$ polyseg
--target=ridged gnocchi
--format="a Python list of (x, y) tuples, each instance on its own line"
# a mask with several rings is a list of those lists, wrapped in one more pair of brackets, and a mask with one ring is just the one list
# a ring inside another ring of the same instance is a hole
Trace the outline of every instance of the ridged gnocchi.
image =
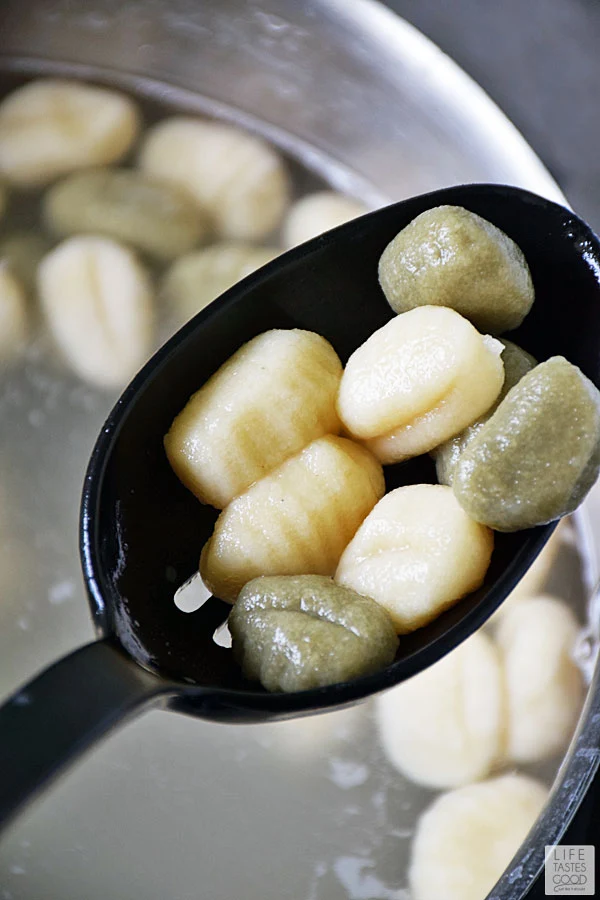
[(333, 191), (319, 191), (302, 197), (293, 204), (288, 212), (283, 227), (283, 247), (290, 248), (296, 246), (357, 217), (362, 215), (369, 210), (363, 204), (351, 198)]
[(496, 409), (498, 405), (512, 387), (537, 364), (535, 358), (514, 343), (504, 340), (499, 340), (503, 347), (501, 356), (504, 367), (505, 377), (501, 391), (493, 405), (485, 414), (458, 434), (443, 444), (439, 445), (432, 453), (435, 460), (438, 481), (443, 484), (452, 484), (455, 468), (461, 455)]
[(123, 157), (136, 139), (141, 124), (136, 104), (127, 96), (117, 91), (65, 79), (45, 78), (31, 81), (9, 94), (0, 104), (0, 176), (21, 187), (36, 187), (47, 183), (59, 176), (84, 167), (110, 164)]
[(185, 255), (176, 260), (167, 272), (163, 280), (161, 293), (170, 321), (177, 326), (181, 326), (227, 290), (245, 277), (275, 258), (279, 252), (276, 248), (266, 247), (257, 247), (239, 242), (230, 241), (217, 243), (203, 249)]
[(153, 332), (152, 288), (145, 272), (130, 250), (107, 238), (92, 236), (77, 236), (66, 240), (44, 257), (38, 268), (38, 291), (47, 326), (71, 367), (82, 378), (99, 387), (107, 388), (124, 386), (146, 360), (152, 346)]
[(147, 131), (141, 150), (139, 162), (142, 170), (151, 175), (169, 180), (186, 189), (209, 214), (217, 235), (226, 238), (244, 240), (259, 240), (277, 226), (287, 205), (289, 192), (288, 177), (279, 155), (261, 139), (230, 125), (186, 117), (175, 117), (160, 122)]
[(207, 587), (219, 598), (233, 603), (244, 585), (260, 575), (333, 575), (342, 552), (365, 517), (383, 495), (385, 487), (381, 466), (367, 450), (343, 438), (328, 436), (315, 441), (250, 487), (230, 503), (218, 518), (212, 535), (202, 551), (200, 563), (201, 576)]
[(473, 521), (464, 512), (448, 486), (420, 484), (403, 487), (389, 492), (367, 517), (342, 555), (335, 576), (335, 581), (374, 599), (387, 609), (399, 634), (408, 633), (425, 625), (464, 596), (481, 585), (490, 562), (493, 545), (493, 535), (491, 530)]
[(473, 422), (493, 404), (502, 388), (504, 373), (501, 357), (502, 345), (495, 339), (480, 335), (469, 322), (453, 310), (437, 307), (423, 307), (396, 317), (373, 334), (348, 360), (340, 386), (338, 408), (341, 420), (352, 436), (367, 441), (367, 445), (385, 465), (429, 451)]
[(504, 722), (504, 698), (502, 672), (498, 651), (489, 637), (479, 631), (432, 666), (400, 685), (377, 697), (377, 721), (384, 751), (392, 764), (404, 775), (413, 781), (431, 788), (447, 788), (459, 786), (486, 777), (501, 756)]
[(484, 900), (508, 865), (544, 807), (548, 794), (546, 787), (536, 780), (521, 774), (509, 774), (494, 779), (458, 788), (436, 798), (419, 820), (413, 844), (409, 872), (409, 883), (412, 900)]
[(177, 186), (134, 170), (114, 168), (99, 168), (71, 174), (56, 184), (46, 193), (43, 203), (43, 217), (50, 231), (60, 237), (84, 233), (100, 234), (123, 242), (156, 259), (169, 261), (194, 248), (206, 235), (208, 226), (205, 216), (193, 199)]
[(251, 485), (318, 437), (337, 433), (340, 428), (335, 402), (342, 371), (341, 362), (330, 344), (314, 332), (291, 329), (266, 331), (247, 343), (228, 359), (192, 398), (174, 421), (165, 439), (165, 447), (170, 464), (181, 481), (203, 502), (221, 509)]
[(579, 629), (575, 616), (563, 601), (549, 596), (539, 595), (522, 601), (504, 614), (497, 628), (496, 639), (501, 652), (507, 699), (506, 756), (510, 762), (529, 763), (547, 758), (563, 750), (571, 736), (581, 710), (584, 694), (582, 676), (571, 655)]

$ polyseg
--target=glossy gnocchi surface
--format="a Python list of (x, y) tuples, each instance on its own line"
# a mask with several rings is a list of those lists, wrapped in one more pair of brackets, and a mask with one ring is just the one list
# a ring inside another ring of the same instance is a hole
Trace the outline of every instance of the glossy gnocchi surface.
[(219, 598), (233, 602), (244, 585), (260, 575), (333, 575), (342, 552), (365, 517), (383, 495), (385, 487), (381, 466), (367, 450), (345, 439), (329, 436), (315, 441), (250, 487), (228, 505), (218, 518), (213, 534), (201, 552), (200, 571), (204, 583)]
[(491, 530), (473, 521), (461, 508), (449, 486), (423, 484), (399, 488), (388, 493), (367, 517), (342, 555), (335, 576), (337, 582), (376, 600), (388, 610), (399, 634), (408, 633), (426, 624), (467, 594), (481, 585), (489, 564), (493, 547), (493, 536)]
[(227, 621), (233, 640), (232, 650), (247, 678), (260, 682), (267, 690), (288, 692), (315, 688), (350, 680), (382, 669), (393, 661), (398, 643), (391, 621), (383, 609), (373, 601), (335, 584), (330, 578), (314, 575), (261, 577), (245, 584)]
[(167, 271), (162, 281), (161, 294), (170, 321), (178, 327), (182, 325), (243, 278), (274, 259), (281, 252), (275, 247), (259, 247), (239, 241), (222, 241), (205, 248), (183, 255), (173, 263)]
[(499, 653), (490, 637), (478, 631), (466, 641), (428, 669), (376, 698), (378, 725), (385, 753), (390, 761), (404, 776), (417, 783), (432, 788), (450, 788), (476, 781), (487, 776), (501, 757), (504, 734), (504, 705), (503, 674)]
[(552, 357), (531, 370), (509, 392), (460, 457), (454, 472), (453, 488), (461, 505), (475, 519), (500, 531), (513, 531), (552, 521), (575, 510), (597, 478), (600, 462), (600, 394), (580, 370), (562, 357)]

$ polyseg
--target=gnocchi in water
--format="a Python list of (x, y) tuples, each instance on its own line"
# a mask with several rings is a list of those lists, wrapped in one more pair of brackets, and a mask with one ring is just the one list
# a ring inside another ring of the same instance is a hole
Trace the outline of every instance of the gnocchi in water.
[(43, 258), (38, 270), (38, 291), (47, 326), (72, 368), (86, 381), (103, 388), (124, 386), (144, 363), (150, 351), (153, 333), (152, 290), (146, 273), (132, 253), (121, 245), (107, 238), (91, 236), (78, 236), (66, 240)]
[(435, 664), (404, 683), (377, 697), (377, 720), (384, 750), (389, 760), (400, 772), (413, 781), (431, 788), (447, 788), (459, 786), (486, 777), (501, 757), (504, 722), (504, 696), (501, 664), (498, 651), (489, 637), (479, 631)]
[(469, 319), (479, 329), (496, 334), (517, 328), (530, 310), (534, 300), (534, 290), (530, 271), (522, 251), (507, 235), (487, 220), (461, 207), (441, 206), (423, 212), (396, 236), (383, 252), (379, 264), (379, 277), (382, 290), (395, 312), (402, 313), (415, 307), (431, 305), (450, 307)]
[(458, 788), (437, 798), (420, 818), (413, 843), (409, 873), (409, 884), (413, 900), (484, 900), (508, 865), (544, 807), (548, 794), (546, 787), (536, 780), (521, 774), (509, 774), (487, 781)]
[(221, 367), (191, 399), (176, 419), (165, 438), (165, 447), (171, 466), (179, 478), (201, 501), (222, 509), (233, 499), (315, 439), (324, 435), (338, 433), (340, 426), (335, 404), (342, 368), (339, 358), (328, 341), (312, 332), (293, 329), (265, 332), (244, 345)]
[(244, 585), (260, 575), (299, 575), (308, 574), (333, 575), (342, 552), (365, 517), (383, 495), (385, 487), (381, 465), (367, 450), (343, 438), (329, 436), (317, 440), (252, 485), (228, 505), (218, 518), (213, 533), (202, 551), (200, 562), (200, 573), (205, 584), (219, 598), (233, 603)]
[(319, 191), (301, 198), (292, 205), (288, 213), (283, 226), (283, 243), (286, 248), (293, 247), (364, 214), (368, 211), (364, 205), (350, 198), (332, 191)]
[(203, 249), (181, 256), (168, 270), (163, 280), (161, 293), (167, 308), (169, 319), (178, 327), (184, 324), (214, 300), (238, 282), (276, 257), (280, 253), (275, 247), (258, 247), (240, 242), (218, 242)]
[(504, 615), (497, 628), (496, 639), (501, 652), (507, 699), (506, 755), (509, 760), (518, 763), (528, 763), (550, 757), (564, 749), (573, 731), (582, 707), (584, 692), (582, 676), (571, 655), (576, 641), (579, 627), (574, 615), (564, 602), (552, 597), (543, 595), (523, 600)]
[(134, 143), (140, 129), (140, 117), (136, 104), (124, 94), (116, 91), (65, 79), (44, 78), (32, 81), (15, 90), (0, 103), (0, 176), (20, 187), (38, 187), (48, 183), (57, 177), (85, 167), (110, 164), (121, 159)]

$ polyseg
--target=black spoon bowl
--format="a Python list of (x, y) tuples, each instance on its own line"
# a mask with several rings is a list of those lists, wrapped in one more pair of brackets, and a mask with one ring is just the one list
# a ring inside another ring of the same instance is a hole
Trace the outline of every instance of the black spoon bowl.
[[(460, 205), (495, 223), (521, 246), (531, 269), (537, 299), (526, 321), (511, 337), (541, 360), (563, 354), (600, 387), (600, 243), (589, 227), (569, 210), (518, 188), (490, 185), (473, 185), (446, 189), (401, 202), (348, 223), (285, 254), (227, 292), (197, 316), (157, 352), (122, 395), (105, 424), (93, 452), (84, 483), (80, 532), (82, 564), (98, 639), (49, 668), (10, 699), (0, 711), (0, 826), (80, 753), (121, 722), (148, 707), (163, 706), (208, 719), (231, 722), (258, 722), (323, 711), (351, 703), (398, 683), (435, 662), (480, 627), (507, 596), (541, 550), (554, 528), (553, 524), (512, 534), (497, 534), (492, 561), (484, 585), (427, 626), (401, 639), (396, 660), (382, 672), (350, 682), (293, 694), (268, 693), (243, 679), (230, 651), (213, 641), (214, 632), (225, 620), (231, 607), (213, 597), (189, 615), (175, 606), (174, 592), (197, 571), (200, 549), (212, 531), (218, 511), (200, 504), (178, 481), (166, 460), (162, 438), (188, 399), (229, 356), (253, 336), (272, 328), (301, 328), (318, 332), (331, 342), (343, 360), (393, 315), (377, 283), (377, 264), (382, 251), (395, 234), (421, 212), (442, 204)], [(423, 457), (385, 470), (388, 490), (404, 484), (436, 481), (432, 462)]]

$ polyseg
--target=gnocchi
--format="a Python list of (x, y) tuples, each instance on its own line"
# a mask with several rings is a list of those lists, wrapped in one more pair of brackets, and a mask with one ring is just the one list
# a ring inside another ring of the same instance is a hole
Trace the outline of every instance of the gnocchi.
[(377, 697), (377, 720), (384, 750), (391, 763), (404, 775), (415, 782), (431, 788), (447, 788), (459, 786), (486, 777), (501, 755), (504, 721), (504, 699), (502, 673), (498, 652), (490, 638), (479, 631), (435, 664), (404, 683)]
[(147, 275), (131, 252), (108, 238), (92, 236), (78, 236), (66, 240), (43, 258), (38, 270), (38, 287), (40, 299), (48, 328), (74, 371), (82, 378), (99, 387), (106, 388), (122, 386), (132, 377), (148, 356), (152, 345), (153, 331), (152, 291)]
[(337, 582), (377, 601), (387, 609), (399, 634), (407, 633), (423, 626), (482, 584), (492, 554), (493, 538), (491, 530), (473, 521), (462, 509), (448, 486), (421, 484), (399, 488), (387, 494), (366, 518), (342, 554), (335, 576)]
[(65, 79), (45, 78), (31, 81), (9, 94), (0, 104), (0, 176), (21, 187), (38, 187), (74, 170), (90, 166), (110, 164), (122, 158), (131, 147), (139, 132), (140, 119), (136, 104), (128, 97), (120, 92)]
[(221, 242), (181, 257), (169, 268), (163, 280), (161, 293), (171, 320), (175, 325), (180, 326), (184, 324), (215, 299), (239, 281), (276, 257), (279, 251), (270, 247), (257, 247), (239, 242)]
[(260, 575), (333, 575), (342, 552), (365, 517), (383, 495), (385, 487), (381, 466), (367, 450), (343, 438), (328, 436), (315, 441), (250, 487), (230, 503), (218, 518), (212, 535), (201, 553), (200, 572), (205, 585), (218, 597), (233, 603), (244, 585)]
[(206, 234), (207, 227), (206, 218), (197, 205), (184, 191), (174, 185), (132, 170), (103, 168), (74, 173), (54, 185), (47, 193), (43, 202), (43, 216), (50, 231), (61, 237), (84, 233), (96, 233), (124, 242), (156, 259), (169, 261), (195, 247)]
[(419, 820), (413, 844), (409, 869), (409, 882), (412, 900), (484, 900), (506, 868), (544, 807), (548, 793), (544, 785), (532, 778), (518, 774), (509, 774), (490, 780), (458, 788), (436, 798)]
[(305, 196), (296, 201), (289, 210), (283, 226), (283, 245), (287, 248), (291, 248), (307, 241), (323, 233), (362, 215), (369, 211), (363, 204), (351, 198), (333, 191), (320, 191)]
[(352, 436), (368, 441), (367, 445), (384, 464), (394, 462), (429, 451), (473, 422), (494, 403), (503, 385), (504, 372), (501, 356), (502, 345), (495, 339), (480, 335), (468, 321), (452, 310), (438, 307), (423, 307), (396, 317), (373, 334), (348, 360), (340, 385), (338, 408), (341, 420)]
[(233, 653), (247, 678), (260, 682), (267, 690), (288, 692), (311, 689), (349, 680), (377, 671), (393, 661), (398, 643), (391, 621), (383, 609), (374, 602), (334, 583), (330, 578), (317, 575), (258, 577), (243, 587), (229, 616), (228, 623), (232, 636)]
[(504, 614), (497, 628), (496, 638), (502, 657), (507, 697), (507, 722), (506, 755), (510, 762), (528, 763), (548, 758), (564, 749), (570, 738), (582, 707), (584, 688), (581, 674), (571, 656), (579, 628), (573, 613), (562, 600), (543, 595), (522, 600), (522, 601)]
[(339, 432), (340, 425), (335, 406), (337, 392), (342, 372), (341, 362), (330, 344), (323, 338), (311, 332), (292, 329), (270, 331), (259, 335), (241, 348), (221, 367), (191, 399), (174, 421), (165, 439), (165, 447), (170, 464), (181, 481), (203, 502), (221, 509), (251, 485), (318, 437)]
[(562, 357), (553, 357), (530, 370), (510, 391), (460, 456), (454, 471), (453, 488), (460, 504), (472, 518), (500, 531), (514, 531), (553, 521), (575, 509), (596, 480), (600, 466), (600, 394), (580, 370)]
[(505, 233), (483, 218), (461, 207), (441, 206), (423, 212), (398, 234), (384, 250), (379, 263), (379, 279), (383, 291), (394, 312), (401, 313), (419, 306), (434, 305), (452, 308), (470, 320), (478, 329), (496, 334), (519, 327), (534, 302), (534, 289), (530, 271), (522, 251)]
[(27, 328), (27, 316), (24, 290), (17, 279), (12, 273), (5, 261), (0, 260), (0, 364), (10, 361), (16, 356), (22, 348), (26, 338)]
[(148, 131), (141, 149), (139, 161), (142, 170), (150, 175), (169, 180), (187, 190), (209, 214), (218, 236), (235, 240), (260, 240), (278, 225), (288, 202), (289, 189), (287, 173), (278, 154), (265, 142), (230, 125), (183, 117), (175, 117), (160, 122)]

